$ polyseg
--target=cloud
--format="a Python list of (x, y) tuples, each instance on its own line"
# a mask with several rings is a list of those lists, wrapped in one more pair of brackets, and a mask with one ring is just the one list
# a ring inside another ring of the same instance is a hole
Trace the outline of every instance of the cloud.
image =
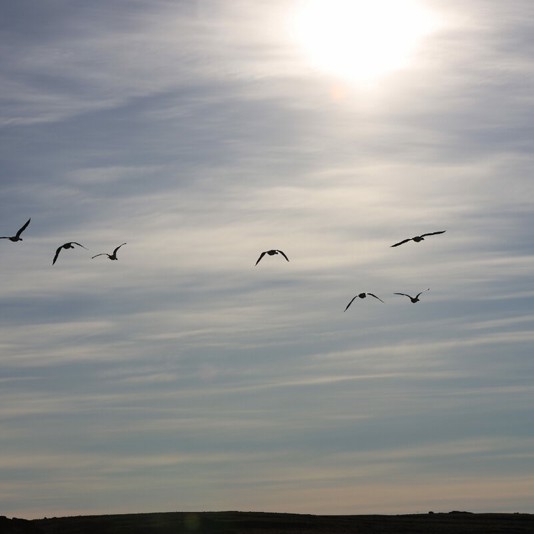
[[(10, 6), (9, 27), (3, 34), (2, 148), (4, 208), (0, 216), (1, 235), (32, 217), (22, 243), (0, 242), (3, 283), (0, 295), (1, 337), (2, 497), (10, 514), (29, 516), (176, 509), (238, 508), (315, 513), (390, 513), (449, 508), (529, 510), (531, 429), (530, 404), (532, 263), (530, 154), (531, 74), (526, 23), (531, 8), (520, 2), (513, 11), (494, 1), (446, 8), (447, 25), (430, 39), (413, 67), (385, 78), (373, 87), (358, 87), (307, 68), (285, 25), (292, 6), (284, 1), (252, 7), (249, 2), (116, 2)], [(447, 233), (391, 249), (395, 241), (435, 229)], [(372, 291), (386, 301), (358, 301), (344, 314), (346, 303), (361, 291)], [(254, 265), (261, 251), (272, 248), (284, 249), (291, 262), (269, 257)], [(52, 267), (55, 248), (72, 239), (90, 248), (64, 251)], [(117, 262), (90, 257), (125, 242)], [(416, 306), (393, 292), (417, 292), (430, 287)]]

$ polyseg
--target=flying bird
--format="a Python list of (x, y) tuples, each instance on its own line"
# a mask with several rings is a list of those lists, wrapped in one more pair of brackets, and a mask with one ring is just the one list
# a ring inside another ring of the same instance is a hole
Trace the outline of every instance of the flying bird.
[(117, 260), (117, 251), (124, 245), (128, 243), (122, 243), (122, 244), (115, 248), (112, 254), (102, 253), (96, 255), (91, 258), (93, 259), (99, 256), (106, 255), (111, 260)]
[(411, 238), (405, 239), (395, 244), (391, 245), (391, 247), (396, 247), (410, 241), (414, 241), (414, 242), (418, 243), (424, 240), (424, 238), (428, 236), (440, 234), (445, 233), (445, 231), (437, 231), (435, 232), (427, 233), (417, 236)]
[(31, 218), (16, 232), (17, 233), (13, 236), (4, 236), (0, 237), (0, 239), (8, 239), (13, 242), (22, 241), (22, 238), (20, 237), (22, 233), (27, 227), (30, 224)]
[(287, 256), (283, 251), (275, 249), (271, 250), (270, 250), (262, 252), (257, 261), (255, 265), (257, 265), (263, 257), (266, 254), (271, 255), (269, 256), (280, 254), (289, 262), (289, 260)]
[(368, 293), (363, 292), (353, 297), (349, 303), (347, 305), (344, 311), (346, 311), (350, 306), (355, 299), (358, 298), (364, 299), (368, 295), (374, 297), (374, 298), (380, 300), (381, 302), (385, 302), (374, 294), (367, 292)]
[(411, 301), (412, 303), (416, 303), (420, 301), (419, 296), (425, 291), (431, 290), (428, 287), (427, 289), (420, 292), (414, 297), (404, 293), (395, 293), (393, 294), (402, 295), (408, 297)]
[(57, 248), (52, 264), (53, 266), (58, 258), (59, 254), (62, 249), (70, 249), (74, 248), (74, 245), (76, 245), (88, 250), (86, 247), (81, 244), (77, 242), (68, 242)]

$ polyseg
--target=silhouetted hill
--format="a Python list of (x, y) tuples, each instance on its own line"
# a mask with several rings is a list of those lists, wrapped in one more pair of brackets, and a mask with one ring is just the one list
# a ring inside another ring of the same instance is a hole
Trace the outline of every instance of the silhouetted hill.
[(83, 516), (29, 520), (0, 518), (0, 533), (5, 534), (209, 534), (396, 534), (534, 534), (534, 514), (476, 514), (465, 512), (435, 513), (411, 515), (367, 515), (335, 516), (246, 512), (218, 512), (180, 513), (176, 512), (95, 516)]
[(0, 534), (42, 534), (43, 531), (36, 525), (34, 521), (16, 518), (10, 519), (4, 516), (0, 516)]

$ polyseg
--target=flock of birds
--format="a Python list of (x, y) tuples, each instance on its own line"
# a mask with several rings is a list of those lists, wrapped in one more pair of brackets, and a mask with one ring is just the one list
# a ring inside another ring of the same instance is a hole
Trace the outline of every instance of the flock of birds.
[[(78, 246), (87, 250), (89, 250), (85, 246), (77, 242), (72, 241), (63, 244), (57, 248), (55, 254), (53, 258), (52, 265), (54, 265), (58, 258), (61, 251), (75, 248), (75, 246)], [(0, 236), (0, 239), (8, 239), (13, 242), (23, 241), (21, 235), (31, 222), (31, 218), (29, 218), (19, 230), (12, 236)], [(111, 260), (118, 260), (117, 252), (122, 246), (128, 243), (123, 243), (115, 248), (112, 254), (104, 253), (100, 253), (92, 256), (92, 260), (93, 259), (99, 256), (107, 256)]]
[[(409, 238), (404, 239), (390, 246), (396, 247), (411, 241), (419, 243), (429, 236), (441, 234), (445, 233), (445, 230), (426, 233)], [(75, 248), (76, 245), (88, 250), (85, 246), (77, 242), (72, 241), (63, 244), (57, 248), (51, 265), (55, 264), (61, 251)], [(31, 217), (24, 224), (13, 236), (0, 236), (0, 239), (8, 239), (13, 242), (23, 241), (21, 236), (31, 222)], [(262, 252), (255, 263), (256, 267), (265, 255), (273, 256), (276, 255), (282, 255), (288, 263), (290, 258), (281, 250), (277, 249), (266, 250)], [(346, 311), (357, 298), (363, 299), (369, 296), (373, 297), (383, 303), (385, 302), (375, 294), (368, 292), (363, 292), (354, 296), (347, 305), (344, 311)], [(118, 260), (117, 253), (119, 249), (128, 243), (123, 243), (116, 247), (111, 254), (107, 253), (100, 253), (92, 256), (92, 259), (101, 256), (106, 256), (111, 260)], [(405, 293), (395, 292), (394, 294), (408, 297), (412, 303), (420, 302), (419, 298), (423, 292), (431, 290), (428, 288), (413, 296)]]
[[(396, 247), (411, 241), (419, 243), (429, 236), (446, 233), (444, 229), (443, 231), (439, 231), (426, 233), (409, 238), (404, 239), (390, 246), (392, 247)], [(363, 292), (354, 296), (347, 305), (344, 310), (345, 312), (357, 298), (363, 299), (369, 296), (373, 297), (383, 303), (385, 302), (381, 298), (374, 294), (369, 292)], [(279, 254), (282, 255), (289, 263), (289, 258), (282, 250), (276, 249), (270, 249), (272, 250), (263, 251), (257, 260), (255, 266), (259, 263), (266, 254), (271, 256)], [(405, 293), (395, 292), (394, 294), (408, 297), (412, 303), (416, 303), (420, 301), (420, 297), (423, 292), (431, 290), (428, 288), (413, 296)]]

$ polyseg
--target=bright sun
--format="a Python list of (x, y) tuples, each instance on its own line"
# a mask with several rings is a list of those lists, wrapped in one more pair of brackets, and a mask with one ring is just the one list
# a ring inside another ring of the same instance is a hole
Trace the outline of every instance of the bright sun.
[(421, 39), (437, 28), (437, 17), (423, 7), (415, 0), (305, 0), (295, 19), (295, 32), (297, 38), (306, 51), (309, 60), (315, 67), (338, 76), (358, 81), (370, 81), (390, 72), (407, 66)]

